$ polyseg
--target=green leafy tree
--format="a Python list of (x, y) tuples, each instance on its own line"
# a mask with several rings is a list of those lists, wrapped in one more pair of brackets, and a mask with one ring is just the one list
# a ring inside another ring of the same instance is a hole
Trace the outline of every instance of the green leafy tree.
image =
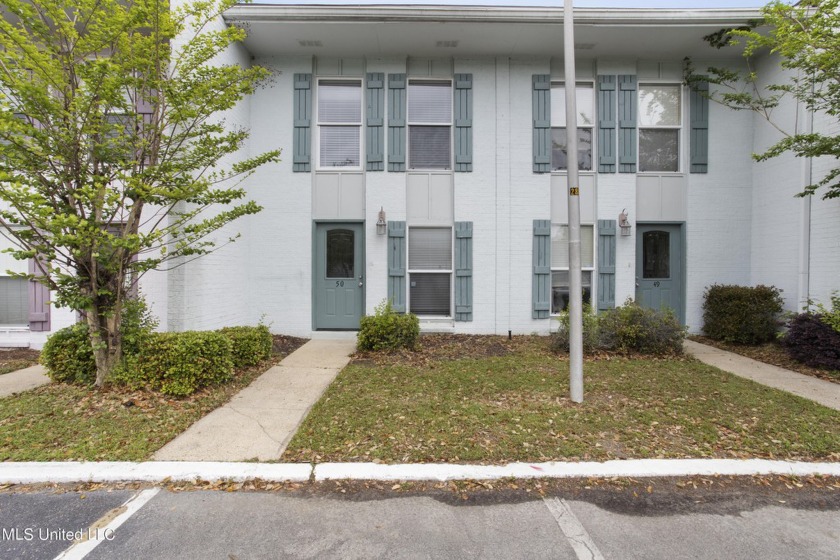
[(235, 4), (236, 0), (192, 0), (170, 8), (169, 0), (5, 0), (0, 25), (0, 227), (15, 246), (9, 252), (17, 259), (39, 258), (40, 273), (33, 276), (52, 290), (52, 303), (85, 312), (97, 367), (96, 385), (101, 387), (122, 355), (121, 317), (131, 284), (147, 271), (181, 265), (236, 239), (217, 231), (238, 218), (262, 210), (254, 201), (247, 201), (240, 183), (264, 163), (279, 161), (279, 149), (243, 159), (236, 157), (249, 133), (225, 123), (223, 115), (270, 76), (266, 68), (221, 64), (217, 56), (244, 39), (244, 30), (217, 24), (223, 11)]
[[(809, 110), (835, 120), (840, 119), (840, 0), (803, 0), (793, 5), (776, 0), (762, 8), (763, 20), (735, 29), (723, 29), (704, 38), (715, 48), (724, 48), (735, 45), (743, 46), (748, 69), (744, 72), (718, 67), (707, 68), (705, 72), (696, 72), (690, 59), (686, 59), (686, 83), (695, 88), (700, 81), (718, 85), (710, 89), (709, 98), (733, 109), (753, 111), (766, 119), (783, 135), (782, 139), (754, 158), (760, 162), (790, 151), (798, 157), (840, 157), (840, 136), (817, 132), (784, 130), (773, 118), (773, 111), (786, 95), (801, 103)], [(788, 82), (759, 86), (759, 76), (752, 63), (755, 57), (769, 52), (778, 56), (782, 67), (791, 71)], [(819, 188), (824, 188), (823, 199), (840, 198), (840, 167), (835, 167), (817, 182), (807, 186), (799, 196), (813, 195)]]

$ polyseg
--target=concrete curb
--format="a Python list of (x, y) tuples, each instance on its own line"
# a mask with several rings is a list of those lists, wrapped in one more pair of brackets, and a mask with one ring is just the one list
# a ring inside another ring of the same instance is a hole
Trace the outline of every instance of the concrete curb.
[(840, 463), (793, 462), (756, 459), (641, 459), (598, 462), (576, 462), (514, 463), (503, 465), (433, 464), (326, 463), (316, 465), (304, 464), (213, 462), (34, 462), (0, 463), (0, 484), (22, 484), (96, 482), (100, 483), (186, 481), (202, 480), (209, 481), (231, 480), (237, 482), (256, 479), (274, 482), (292, 482), (338, 480), (422, 481), (477, 480), (552, 478), (600, 478), (623, 477), (641, 478), (652, 477), (782, 475), (799, 476), (840, 476)]
[(725, 459), (643, 459), (639, 460), (620, 460), (601, 462), (572, 462), (516, 463), (500, 466), (433, 464), (408, 464), (388, 465), (369, 463), (327, 463), (315, 465), (315, 480), (345, 479), (395, 481), (400, 480), (488, 480), (508, 478), (583, 478), (634, 477), (671, 477), (705, 475), (787, 475), (805, 476), (812, 475), (840, 476), (840, 463), (819, 463), (776, 461), (756, 459), (739, 460)]
[(0, 483), (7, 484), (63, 483), (84, 482), (145, 482), (160, 483), (167, 479), (175, 481), (193, 481), (198, 479), (209, 481), (227, 480), (240, 481), (256, 478), (273, 481), (308, 481), (313, 470), (311, 464), (230, 463), (216, 462), (153, 462), (139, 463), (125, 462), (25, 462), (0, 464)]

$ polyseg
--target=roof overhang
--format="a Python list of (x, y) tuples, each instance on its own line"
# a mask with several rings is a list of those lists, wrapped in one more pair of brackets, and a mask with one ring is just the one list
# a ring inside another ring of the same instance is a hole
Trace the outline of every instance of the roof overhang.
[[(225, 19), (229, 24), (247, 27), (246, 47), (257, 56), (286, 54), (334, 56), (405, 56), (436, 57), (459, 56), (556, 56), (562, 53), (563, 37), (563, 9), (539, 7), (408, 5), (330, 5), (242, 4), (225, 12)], [(737, 55), (732, 49), (713, 49), (703, 41), (703, 37), (722, 28), (741, 26), (762, 17), (757, 9), (575, 9), (575, 43), (580, 45), (579, 56), (657, 59), (690, 56), (709, 58), (730, 58)]]

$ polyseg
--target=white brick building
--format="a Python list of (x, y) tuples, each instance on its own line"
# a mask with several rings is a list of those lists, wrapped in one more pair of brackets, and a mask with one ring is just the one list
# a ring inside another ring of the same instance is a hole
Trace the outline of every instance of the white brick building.
[[(227, 54), (227, 62), (260, 64), (272, 70), (273, 79), (226, 118), (228, 123), (250, 127), (251, 154), (282, 147), (282, 162), (261, 168), (248, 182), (248, 192), (265, 210), (232, 224), (219, 238), (239, 230), (243, 238), (214, 254), (169, 272), (147, 274), (141, 286), (166, 330), (204, 329), (266, 321), (275, 332), (308, 336), (315, 330), (352, 328), (384, 298), (420, 315), (423, 329), (470, 333), (548, 333), (566, 295), (564, 227), (567, 221), (564, 140), (562, 10), (546, 8), (242, 5), (226, 13), (225, 24), (246, 26), (250, 35), (243, 46)], [(703, 290), (712, 283), (773, 284), (784, 290), (787, 309), (797, 310), (807, 298), (825, 302), (840, 285), (840, 201), (794, 198), (812, 176), (815, 180), (837, 162), (781, 157), (759, 165), (750, 157), (775, 141), (778, 133), (756, 116), (709, 103), (682, 85), (683, 57), (691, 57), (697, 67), (743, 64), (733, 51), (711, 49), (702, 36), (758, 17), (754, 10), (576, 10), (577, 69), (585, 296), (599, 309), (634, 298), (646, 305), (671, 305), (693, 332), (700, 329)], [(807, 125), (807, 115), (790, 103), (773, 115), (789, 130)], [(21, 326), (0, 332), (0, 342), (24, 341), (40, 346), (44, 337)], [(777, 80), (778, 63), (768, 56), (758, 71), (769, 80)], [(66, 325), (72, 316), (53, 309), (52, 329)], [(817, 118), (815, 129), (838, 132), (838, 122)], [(615, 225), (623, 209), (630, 218), (629, 236)], [(385, 233), (376, 232), (380, 208), (388, 221)]]

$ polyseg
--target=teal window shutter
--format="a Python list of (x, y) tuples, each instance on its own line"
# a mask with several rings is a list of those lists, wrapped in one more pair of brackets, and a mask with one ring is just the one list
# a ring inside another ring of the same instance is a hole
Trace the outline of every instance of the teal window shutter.
[(616, 173), (616, 77), (611, 75), (602, 75), (597, 78), (598, 87), (597, 92), (598, 116), (598, 173)]
[(311, 130), (312, 108), (312, 74), (294, 74), (294, 107), (293, 168), (293, 172), (309, 172), (311, 168)]
[(406, 149), (406, 74), (388, 74), (388, 171), (395, 172), (405, 171)]
[(368, 73), (366, 79), (366, 99), (367, 103), (366, 120), (366, 153), (367, 171), (384, 171), (384, 107), (385, 103), (384, 88), (384, 73)]
[(387, 294), (394, 310), (398, 312), (406, 312), (406, 223), (402, 221), (388, 221), (388, 279)]
[(550, 316), (551, 273), (550, 266), (550, 253), (551, 225), (550, 220), (534, 220), (533, 225), (533, 284), (532, 289), (533, 319), (544, 319)]
[(473, 138), (472, 129), (473, 107), (472, 74), (454, 74), (454, 124), (455, 172), (472, 172), (472, 142)]
[(708, 173), (708, 149), (709, 139), (708, 135), (709, 115), (709, 101), (708, 96), (709, 86), (708, 82), (701, 82), (693, 85), (690, 94), (690, 173)]
[(533, 172), (538, 173), (546, 173), (551, 172), (551, 88), (550, 75), (533, 75), (532, 80), (533, 141)]
[(472, 279), (472, 258), (473, 222), (455, 222), (455, 321), (472, 321), (472, 292), (473, 288)]
[(637, 140), (636, 136), (637, 116), (637, 78), (633, 75), (618, 76), (618, 160), (620, 173), (635, 173), (637, 158)]
[(598, 310), (606, 310), (615, 308), (615, 281), (616, 259), (616, 220), (598, 220), (598, 291), (597, 306)]

